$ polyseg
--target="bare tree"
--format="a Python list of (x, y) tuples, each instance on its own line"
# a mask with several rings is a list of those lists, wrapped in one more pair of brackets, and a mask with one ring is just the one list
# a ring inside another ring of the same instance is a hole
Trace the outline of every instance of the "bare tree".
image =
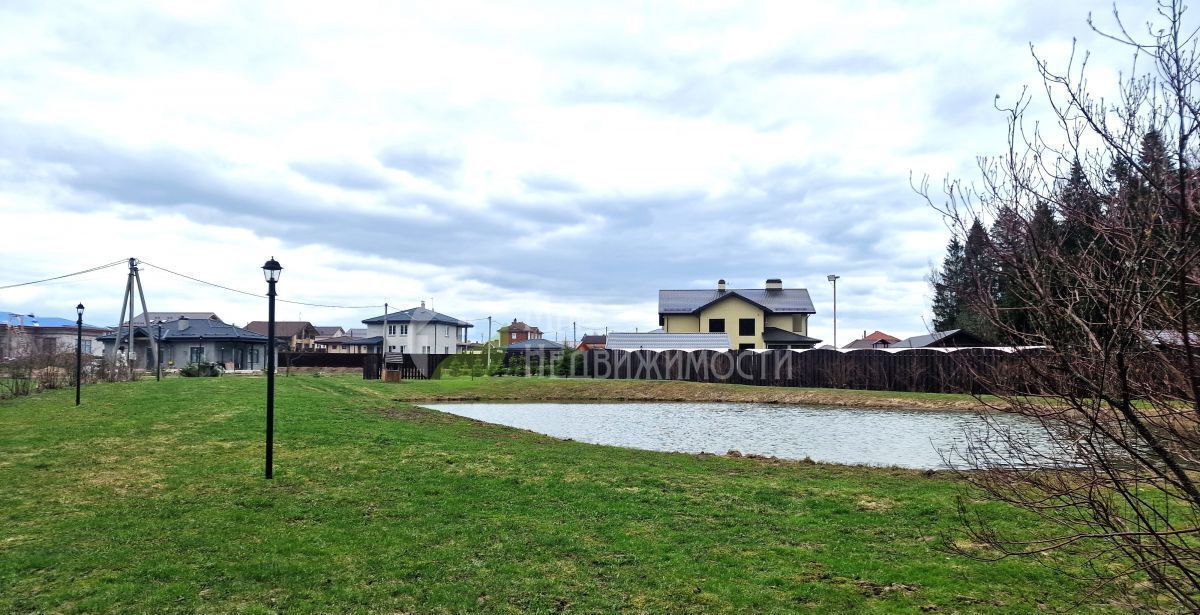
[(1117, 96), (1098, 97), (1088, 88), (1088, 54), (1074, 51), (1062, 70), (1033, 53), (1054, 124), (1028, 122), (1032, 97), (1025, 93), (1008, 109), (1008, 150), (1003, 156), (979, 159), (979, 182), (946, 181), (945, 196), (931, 197), (927, 179), (917, 188), (962, 237), (977, 216), (992, 224), (990, 248), (999, 285), (982, 279), (970, 294), (973, 309), (1009, 344), (1044, 348), (1021, 354), (1021, 377), (977, 367), (977, 376), (1003, 401), (996, 407), (1037, 420), (1051, 444), (1035, 441), (995, 424), (966, 451), (967, 460), (989, 469), (963, 474), (992, 497), (1036, 513), (1047, 523), (1006, 531), (991, 525), (964, 500), (960, 508), (971, 538), (998, 556), (1085, 554), (1095, 579), (1105, 582), (1153, 581), (1165, 596), (1188, 610), (1200, 610), (1200, 368), (1197, 355), (1200, 284), (1197, 145), (1200, 111), (1196, 88), (1200, 73), (1196, 31), (1185, 28), (1185, 8), (1175, 0), (1159, 2), (1157, 22), (1129, 29), (1115, 9), (1111, 30), (1087, 23), (1109, 42), (1125, 46), (1135, 57), (1133, 69), (1120, 83)]

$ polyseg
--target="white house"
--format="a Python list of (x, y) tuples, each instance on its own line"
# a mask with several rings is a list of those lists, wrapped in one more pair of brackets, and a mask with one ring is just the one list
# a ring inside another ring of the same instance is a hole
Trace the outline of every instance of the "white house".
[(456, 354), (462, 352), (467, 342), (467, 332), (473, 325), (465, 321), (427, 309), (423, 300), (420, 306), (363, 320), (369, 336), (384, 336), (383, 348), (386, 353), (430, 354)]

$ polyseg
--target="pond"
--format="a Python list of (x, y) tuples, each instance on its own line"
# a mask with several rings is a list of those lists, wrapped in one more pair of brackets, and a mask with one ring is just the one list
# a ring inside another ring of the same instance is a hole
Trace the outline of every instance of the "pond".
[[(947, 458), (957, 467), (971, 466), (962, 455), (970, 441), (986, 438), (994, 448), (985, 457), (996, 460), (1011, 454), (986, 421), (974, 413), (921, 410), (874, 409), (749, 403), (466, 403), (425, 405), (432, 409), (482, 421), (590, 443), (659, 451), (724, 454), (729, 451), (789, 459), (810, 459), (821, 462), (929, 469), (947, 469)], [(1054, 448), (1039, 426), (1027, 418), (1010, 415), (993, 415), (991, 424), (1046, 453)]]

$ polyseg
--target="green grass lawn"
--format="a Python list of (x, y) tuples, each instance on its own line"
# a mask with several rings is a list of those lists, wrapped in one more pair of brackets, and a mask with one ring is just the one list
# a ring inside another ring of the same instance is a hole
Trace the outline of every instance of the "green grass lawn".
[[(953, 478), (916, 472), (645, 452), (570, 442), (426, 411), (396, 400), (452, 397), (548, 399), (556, 386), (573, 399), (630, 397), (630, 387), (652, 392), (659, 383), (596, 383), (507, 379), (388, 384), (345, 377), (278, 378), (276, 479), (262, 479), (263, 380), (259, 378), (173, 379), (87, 386), (82, 408), (73, 407), (73, 391), (54, 391), (0, 403), (0, 612), (695, 612), (1030, 612), (1068, 608), (1085, 599), (1084, 610), (1117, 610), (1112, 595), (1085, 596), (1085, 587), (1037, 561), (982, 563), (939, 551), (938, 540), (955, 533), (954, 498), (966, 488)], [(735, 389), (690, 384), (657, 391), (667, 399), (702, 390), (722, 396)], [(1029, 522), (1012, 509), (989, 505), (988, 514), (1013, 528)]]

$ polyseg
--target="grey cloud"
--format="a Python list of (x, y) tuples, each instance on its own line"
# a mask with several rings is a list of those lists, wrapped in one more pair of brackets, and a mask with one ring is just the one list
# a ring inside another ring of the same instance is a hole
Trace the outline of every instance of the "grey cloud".
[(351, 190), (363, 190), (368, 191), (386, 189), (390, 184), (385, 176), (372, 169), (343, 162), (294, 162), (289, 165), (295, 171), (314, 181)]
[(535, 175), (522, 178), (522, 181), (528, 190), (538, 193), (577, 193), (581, 191), (581, 187), (577, 183), (565, 178), (542, 175)]
[(741, 63), (737, 68), (761, 77), (770, 77), (780, 75), (818, 75), (865, 76), (890, 73), (900, 70), (900, 66), (890, 59), (883, 56), (856, 51), (833, 55), (813, 55), (813, 50), (808, 47), (794, 47), (784, 52), (765, 56)]
[(390, 168), (406, 172), (416, 177), (422, 178), (444, 185), (452, 184), (455, 180), (461, 166), (461, 160), (448, 155), (397, 146), (386, 148), (380, 152), (378, 157), (381, 163)]

